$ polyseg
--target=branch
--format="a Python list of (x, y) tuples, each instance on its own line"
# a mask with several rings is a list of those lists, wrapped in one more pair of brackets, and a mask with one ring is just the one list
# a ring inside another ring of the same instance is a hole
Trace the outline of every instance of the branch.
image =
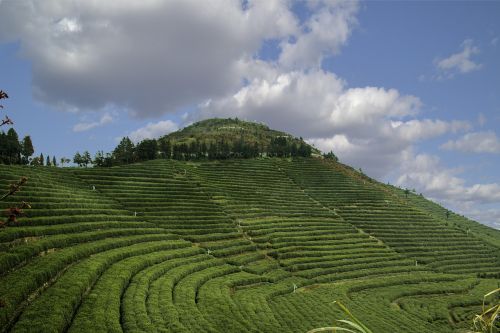
[(0, 126), (7, 125), (12, 125), (14, 124), (12, 120), (7, 116), (5, 116), (5, 118), (0, 125)]
[(2, 201), (8, 197), (15, 194), (15, 193), (19, 191), (21, 186), (25, 184), (28, 179), (27, 177), (21, 177), (21, 178), (18, 183), (10, 184), (9, 192), (8, 192), (1, 197), (0, 196), (0, 201)]

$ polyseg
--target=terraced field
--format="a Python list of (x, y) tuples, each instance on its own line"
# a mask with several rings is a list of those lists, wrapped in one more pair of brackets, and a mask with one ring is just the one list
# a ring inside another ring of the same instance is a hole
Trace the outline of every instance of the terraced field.
[(30, 201), (32, 206), (20, 223), (0, 230), (0, 326), (2, 332), (302, 332), (329, 324), (343, 316), (331, 303), (340, 299), (375, 332), (453, 332), (470, 325), (471, 314), (479, 310), (483, 294), (500, 284), (500, 248), (496, 242), (496, 233), (470, 222), (473, 231), (439, 217), (442, 208), (427, 209), (432, 204), (408, 199), (399, 192), (363, 177), (341, 164), (308, 158), (304, 159), (249, 159), (197, 163), (163, 160), (112, 168), (68, 169), (0, 166), (0, 186), (5, 187), (23, 175), (30, 178), (22, 191), (1, 204), (3, 209), (20, 200)]

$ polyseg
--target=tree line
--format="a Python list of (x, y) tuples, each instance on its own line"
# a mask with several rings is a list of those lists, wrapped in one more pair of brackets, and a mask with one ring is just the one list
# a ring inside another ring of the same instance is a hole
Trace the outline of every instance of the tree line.
[(99, 167), (109, 167), (156, 159), (195, 160), (210, 160), (236, 158), (275, 157), (296, 157), (298, 156), (307, 157), (311, 156), (312, 148), (301, 139), (299, 143), (285, 136), (272, 138), (268, 145), (257, 142), (248, 142), (242, 137), (237, 140), (233, 141), (221, 139), (214, 141), (192, 139), (188, 142), (174, 142), (165, 137), (157, 140), (153, 139), (145, 139), (135, 145), (128, 137), (123, 138), (111, 153), (105, 153), (99, 150), (92, 159), (90, 155), (87, 151), (83, 153), (77, 152), (72, 161), (79, 166), (86, 167), (91, 165)]
[[(0, 164), (29, 165), (35, 165), (58, 166), (58, 162), (55, 156), (47, 156), (45, 158), (42, 152), (39, 156), (33, 156), (35, 152), (31, 138), (29, 135), (25, 136), (21, 141), (18, 135), (14, 128), (10, 128), (7, 132), (0, 132)], [(64, 163), (67, 159), (64, 158), (60, 160)]]

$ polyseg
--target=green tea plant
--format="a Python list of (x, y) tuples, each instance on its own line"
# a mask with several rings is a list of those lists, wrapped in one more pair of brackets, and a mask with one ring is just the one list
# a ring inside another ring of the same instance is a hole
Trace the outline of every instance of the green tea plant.
[(492, 305), (486, 305), (487, 299), (496, 294), (500, 295), (500, 287), (486, 294), (483, 298), (482, 313), (475, 316), (473, 320), (474, 329), (479, 331), (473, 333), (496, 333), (500, 332), (500, 320), (499, 322), (500, 314), (500, 301), (497, 301), (497, 303)]
[(364, 333), (374, 333), (367, 327), (348, 310), (343, 304), (338, 301), (334, 301), (333, 304), (337, 305), (347, 317), (352, 320), (344, 320), (346, 319), (339, 320), (335, 320), (348, 327), (337, 326), (331, 327), (324, 327), (313, 329), (306, 333), (327, 332), (341, 332)]

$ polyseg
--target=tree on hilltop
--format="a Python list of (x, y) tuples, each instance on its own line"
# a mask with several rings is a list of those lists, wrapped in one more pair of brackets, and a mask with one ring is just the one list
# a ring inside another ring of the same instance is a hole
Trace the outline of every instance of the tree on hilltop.
[(26, 165), (30, 163), (30, 157), (34, 154), (34, 150), (31, 138), (30, 136), (25, 136), (21, 144), (22, 164)]
[(133, 162), (134, 160), (134, 152), (135, 148), (133, 143), (130, 139), (129, 137), (124, 137), (117, 146), (112, 153), (114, 161), (118, 164), (128, 164)]
[(157, 155), (158, 147), (157, 141), (153, 139), (145, 139), (138, 144), (136, 148), (137, 159), (140, 161), (143, 161), (155, 159)]

